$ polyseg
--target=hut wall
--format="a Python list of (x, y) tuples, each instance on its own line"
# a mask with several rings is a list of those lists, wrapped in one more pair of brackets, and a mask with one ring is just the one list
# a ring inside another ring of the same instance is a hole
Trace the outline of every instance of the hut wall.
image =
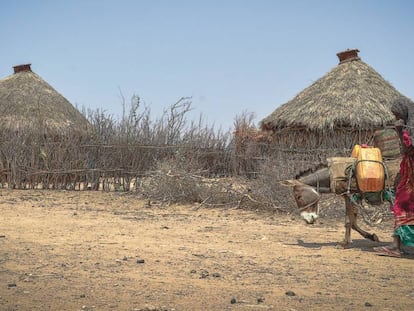
[(345, 128), (339, 128), (332, 131), (319, 132), (313, 131), (309, 131), (305, 129), (294, 129), (284, 130), (274, 133), (273, 144), (279, 148), (299, 151), (306, 150), (312, 152), (317, 150), (326, 152), (328, 156), (334, 155), (336, 156), (345, 155), (351, 152), (355, 144), (364, 144), (373, 145), (374, 129), (370, 130), (356, 130)]
[(281, 167), (283, 171), (279, 177), (281, 179), (288, 179), (293, 177), (301, 172), (327, 164), (327, 157), (333, 157), (350, 156), (353, 148), (356, 144), (365, 144), (372, 145), (374, 129), (364, 131), (345, 128), (338, 128), (332, 131), (318, 132), (309, 131), (304, 129), (285, 129), (275, 133), (269, 151), (269, 159)]

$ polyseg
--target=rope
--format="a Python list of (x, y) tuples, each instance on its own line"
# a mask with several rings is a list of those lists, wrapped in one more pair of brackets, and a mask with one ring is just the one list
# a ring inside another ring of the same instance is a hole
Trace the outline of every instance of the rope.
[(361, 211), (365, 212), (365, 209), (363, 205), (359, 203), (357, 199), (356, 200), (355, 195), (353, 195), (347, 194), (348, 197), (352, 204), (358, 208), (358, 213), (362, 215), (362, 218), (365, 223), (369, 225), (372, 225), (372, 223), (367, 220), (365, 216), (365, 213), (360, 213)]
[(316, 174), (316, 190), (319, 194), (320, 186), (319, 179), (319, 175), (317, 171)]
[[(364, 161), (377, 163), (381, 163), (384, 169), (384, 173), (385, 177), (383, 190), (380, 192), (383, 192), (383, 197), (392, 204), (394, 204), (394, 196), (392, 192), (388, 183), (386, 184), (389, 180), (389, 173), (388, 169), (386, 165), (383, 161), (371, 160), (356, 160), (353, 164), (346, 168), (346, 172), (348, 175), (348, 179), (347, 192), (346, 194), (351, 202), (356, 207), (357, 207), (359, 212), (362, 216), (364, 222), (369, 225), (373, 225), (373, 223), (366, 218), (367, 211), (365, 207), (359, 202), (363, 202), (358, 198), (358, 193), (351, 193), (351, 188), (352, 178), (355, 177), (356, 168), (359, 163)], [(363, 193), (359, 191), (360, 194)], [(358, 179), (357, 182), (358, 184)]]
[(352, 177), (354, 176), (354, 172), (356, 171), (356, 162), (358, 161), (356, 161), (351, 165), (350, 165), (346, 168), (345, 173), (348, 171), (348, 177), (347, 192), (348, 196), (350, 194), (350, 190), (352, 181)]
[[(310, 206), (318, 202), (319, 200), (319, 198), (314, 201), (299, 209), (300, 212), (302, 212)], [(318, 215), (319, 211), (319, 205), (316, 212)]]

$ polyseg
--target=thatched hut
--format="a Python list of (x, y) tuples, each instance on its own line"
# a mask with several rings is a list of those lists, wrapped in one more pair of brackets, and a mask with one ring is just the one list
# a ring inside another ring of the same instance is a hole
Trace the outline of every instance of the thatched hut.
[(0, 130), (4, 129), (16, 131), (34, 132), (38, 133), (55, 135), (63, 132), (77, 134), (84, 132), (88, 129), (89, 123), (85, 117), (65, 98), (39, 76), (31, 70), (30, 64), (25, 64), (14, 67), (14, 74), (0, 80)]
[(40, 77), (31, 70), (30, 64), (14, 66), (14, 74), (0, 80), (0, 186), (6, 185), (13, 188), (34, 187), (41, 183), (47, 187), (51, 184), (63, 183), (67, 178), (66, 172), (70, 172), (74, 169), (88, 167), (87, 153), (80, 151), (80, 147), (90, 139), (90, 125), (86, 118), (65, 98)]
[(354, 144), (370, 143), (375, 130), (393, 125), (394, 117), (390, 109), (393, 102), (399, 100), (411, 101), (400, 93), (376, 71), (360, 59), (357, 48), (338, 53), (339, 64), (324, 76), (302, 91), (291, 100), (281, 106), (261, 121), (261, 129), (273, 132), (274, 140), (278, 146), (292, 149), (319, 150), (324, 150), (323, 155), (348, 155)]

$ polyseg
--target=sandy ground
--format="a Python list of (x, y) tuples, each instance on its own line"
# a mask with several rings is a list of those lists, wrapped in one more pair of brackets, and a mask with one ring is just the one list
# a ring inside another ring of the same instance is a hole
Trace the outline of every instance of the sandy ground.
[[(12, 191), (2, 189), (0, 195), (0, 310), (196, 310), (412, 310), (414, 301), (414, 255), (409, 255), (404, 258), (381, 257), (372, 252), (372, 247), (381, 244), (363, 239), (353, 231), (354, 242), (349, 249), (338, 248), (336, 243), (344, 238), (343, 219), (323, 219), (316, 225), (307, 225), (296, 215), (279, 215), (275, 213), (193, 206), (149, 206), (131, 194), (92, 192), (42, 191)], [(390, 241), (392, 222), (371, 229), (385, 242)]]

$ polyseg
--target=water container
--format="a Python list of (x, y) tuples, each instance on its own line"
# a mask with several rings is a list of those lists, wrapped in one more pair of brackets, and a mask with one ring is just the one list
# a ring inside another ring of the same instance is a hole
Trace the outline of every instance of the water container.
[(374, 131), (374, 146), (380, 149), (384, 158), (396, 158), (400, 156), (400, 140), (397, 133), (394, 129), (382, 129)]
[(380, 148), (375, 147), (355, 145), (351, 156), (357, 158), (356, 172), (356, 176), (358, 187), (361, 192), (376, 192), (380, 191), (384, 189), (385, 177), (384, 167), (382, 163), (382, 157)]
[(351, 157), (354, 158), (358, 158), (359, 153), (361, 148), (361, 145), (357, 145), (359, 144), (355, 145), (352, 151)]

